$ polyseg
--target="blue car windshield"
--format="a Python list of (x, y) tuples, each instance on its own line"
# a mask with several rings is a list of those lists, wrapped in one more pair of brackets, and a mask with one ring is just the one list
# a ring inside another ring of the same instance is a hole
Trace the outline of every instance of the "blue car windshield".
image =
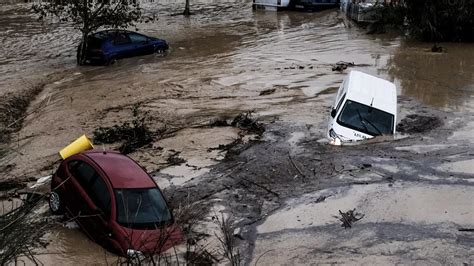
[(172, 216), (162, 195), (158, 188), (145, 188), (141, 189), (116, 189), (115, 192), (117, 207), (117, 222), (123, 226), (136, 229), (156, 229), (172, 222)]
[(385, 135), (393, 133), (394, 120), (394, 115), (380, 110), (351, 100), (347, 100), (340, 115), (339, 116), (337, 121), (340, 125), (368, 134), (374, 136)]

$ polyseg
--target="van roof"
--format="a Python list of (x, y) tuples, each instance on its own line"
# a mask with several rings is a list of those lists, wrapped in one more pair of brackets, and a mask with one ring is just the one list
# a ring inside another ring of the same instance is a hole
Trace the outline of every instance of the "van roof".
[(393, 83), (383, 79), (378, 78), (362, 72), (356, 71), (351, 71), (349, 74), (346, 87), (347, 89), (346, 98), (376, 108), (387, 112), (396, 115), (397, 111), (397, 96), (396, 87)]

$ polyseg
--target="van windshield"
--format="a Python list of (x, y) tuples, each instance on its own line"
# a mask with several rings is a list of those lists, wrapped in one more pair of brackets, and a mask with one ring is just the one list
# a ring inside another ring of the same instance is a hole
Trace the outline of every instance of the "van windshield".
[(393, 133), (394, 115), (380, 110), (351, 100), (347, 100), (340, 115), (339, 116), (337, 121), (340, 125), (368, 134), (374, 136), (384, 135)]
[(117, 222), (123, 226), (136, 229), (155, 229), (172, 222), (172, 216), (162, 195), (158, 188), (144, 188), (142, 189), (119, 189), (115, 190), (116, 201), (117, 205)]

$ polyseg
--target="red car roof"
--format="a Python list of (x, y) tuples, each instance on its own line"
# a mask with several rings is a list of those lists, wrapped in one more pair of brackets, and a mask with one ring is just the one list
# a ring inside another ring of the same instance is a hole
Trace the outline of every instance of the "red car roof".
[(93, 160), (107, 175), (111, 183), (113, 188), (144, 188), (157, 187), (156, 183), (149, 176), (137, 163), (128, 157), (120, 153), (107, 151), (108, 152), (98, 151), (90, 151), (82, 153), (86, 156)]

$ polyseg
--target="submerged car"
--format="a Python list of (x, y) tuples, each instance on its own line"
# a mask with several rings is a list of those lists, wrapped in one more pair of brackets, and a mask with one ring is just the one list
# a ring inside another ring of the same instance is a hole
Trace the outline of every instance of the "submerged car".
[(80, 227), (90, 238), (109, 250), (122, 255), (147, 254), (159, 253), (182, 241), (182, 233), (175, 223), (174, 218), (161, 191), (152, 178), (134, 161), (128, 157), (117, 152), (92, 150), (80, 153), (69, 157), (62, 162), (52, 178), (49, 204), (51, 211), (55, 214), (65, 214), (76, 221)]
[(344, 142), (348, 142), (368, 139), (377, 136), (394, 134), (396, 130), (397, 108), (397, 97), (396, 86), (391, 82), (357, 71), (351, 71), (344, 80), (338, 91), (334, 105), (331, 111), (328, 127), (328, 137), (331, 144), (340, 145)]
[(101, 64), (109, 64), (118, 59), (135, 56), (157, 53), (162, 53), (169, 49), (168, 43), (164, 40), (147, 36), (134, 32), (123, 30), (106, 30), (94, 33), (88, 36), (88, 39), (85, 52), (84, 60), (81, 60), (82, 54), (82, 41), (79, 45), (77, 51), (77, 58), (78, 64), (84, 63)]

